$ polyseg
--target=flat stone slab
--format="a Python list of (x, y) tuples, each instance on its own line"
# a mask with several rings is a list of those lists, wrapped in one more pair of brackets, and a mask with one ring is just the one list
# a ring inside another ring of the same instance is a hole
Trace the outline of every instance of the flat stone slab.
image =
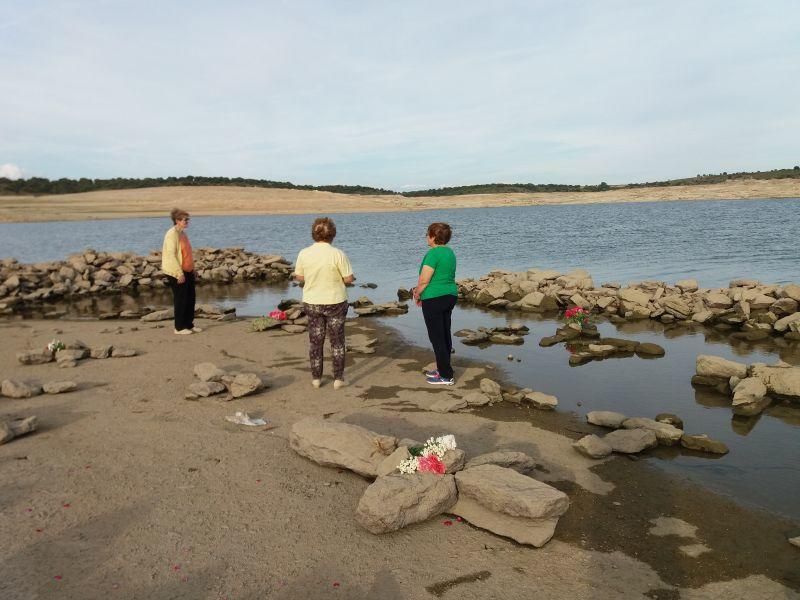
[(291, 429), (289, 439), (291, 448), (299, 454), (321, 465), (345, 468), (368, 477), (377, 477), (380, 464), (397, 448), (397, 441), (395, 437), (378, 434), (359, 426), (313, 418), (308, 418), (295, 423)]
[(45, 383), (42, 387), (44, 392), (50, 394), (57, 394), (69, 392), (74, 391), (77, 387), (77, 383), (70, 381), (59, 381), (55, 382), (49, 382)]
[(701, 376), (728, 379), (735, 376), (743, 380), (747, 375), (747, 365), (715, 356), (709, 355), (698, 355), (696, 361), (696, 374)]
[(393, 474), (378, 478), (366, 490), (359, 502), (356, 511), (356, 521), (371, 533), (380, 534), (398, 530), (408, 525), (426, 520), (431, 517), (448, 511), (456, 503), (457, 495), (455, 480), (453, 475), (437, 475), (429, 473), (415, 473), (411, 474)]
[(524, 396), (525, 400), (531, 404), (536, 408), (542, 410), (554, 410), (558, 404), (558, 399), (554, 396), (535, 391), (529, 393)]
[(46, 364), (55, 360), (53, 353), (48, 350), (41, 350), (37, 351), (29, 351), (16, 353), (17, 359), (21, 364), (28, 365)]
[(512, 469), (524, 475), (534, 471), (538, 466), (535, 460), (527, 454), (516, 451), (511, 451), (502, 450), (479, 455), (472, 458), (465, 464), (465, 470), (482, 465), (489, 464)]
[(203, 381), (190, 384), (189, 389), (190, 393), (200, 397), (207, 397), (221, 393), (227, 390), (225, 385), (220, 382), (214, 381)]
[(613, 451), (628, 454), (634, 454), (650, 448), (655, 447), (658, 443), (655, 432), (647, 429), (620, 429), (606, 434), (602, 439), (611, 446)]
[(647, 418), (637, 417), (635, 418), (629, 418), (624, 421), (622, 425), (624, 429), (646, 429), (654, 432), (659, 444), (667, 446), (675, 445), (680, 441), (683, 431), (669, 424), (657, 421)]
[(591, 424), (614, 429), (619, 429), (627, 418), (626, 416), (620, 413), (611, 411), (590, 411), (586, 416), (587, 422)]
[(29, 383), (14, 379), (5, 379), (0, 385), (0, 393), (6, 397), (19, 399), (24, 398), (28, 398), (42, 394), (42, 389), (39, 385)]
[(723, 455), (729, 452), (727, 445), (722, 442), (709, 438), (706, 434), (694, 435), (683, 434), (680, 441), (682, 447), (692, 450)]
[(202, 382), (219, 382), (226, 374), (226, 372), (219, 368), (214, 364), (209, 362), (205, 362), (194, 365), (193, 371), (194, 375)]
[(603, 439), (595, 435), (588, 435), (573, 443), (572, 445), (575, 450), (587, 457), (597, 459), (606, 457), (612, 453), (612, 447)]
[(681, 519), (673, 517), (666, 517), (662, 516), (649, 521), (653, 525), (648, 532), (650, 535), (661, 536), (669, 536), (673, 535), (678, 537), (687, 538), (696, 538), (697, 527)]

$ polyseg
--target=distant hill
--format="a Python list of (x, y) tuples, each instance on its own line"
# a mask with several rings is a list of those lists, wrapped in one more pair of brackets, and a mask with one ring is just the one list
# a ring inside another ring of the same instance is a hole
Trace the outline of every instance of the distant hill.
[(0, 195), (21, 195), (32, 196), (70, 194), (96, 191), (181, 186), (217, 186), (250, 187), (317, 191), (356, 195), (395, 195), (409, 197), (452, 196), (478, 194), (550, 192), (593, 192), (624, 189), (712, 184), (745, 179), (800, 179), (800, 165), (792, 168), (764, 171), (711, 174), (699, 174), (694, 177), (661, 181), (612, 185), (602, 182), (597, 185), (586, 185), (517, 183), (513, 184), (497, 183), (447, 187), (398, 193), (392, 190), (356, 185), (332, 185), (314, 186), (259, 179), (189, 176), (160, 178), (62, 179), (52, 180), (37, 177), (15, 180), (0, 177)]

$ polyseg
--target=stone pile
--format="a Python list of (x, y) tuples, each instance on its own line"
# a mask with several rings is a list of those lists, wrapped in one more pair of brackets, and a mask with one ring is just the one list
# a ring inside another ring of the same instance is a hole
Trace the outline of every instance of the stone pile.
[(308, 321), (302, 302), (292, 299), (282, 301), (279, 305), (279, 309), (286, 313), (286, 319), (282, 320), (274, 319), (268, 316), (258, 318), (253, 321), (251, 325), (254, 331), (265, 331), (279, 328), (288, 333), (301, 333), (307, 331)]
[(523, 344), (524, 340), (523, 336), (529, 334), (529, 327), (519, 324), (511, 324), (504, 327), (494, 327), (492, 328), (480, 327), (476, 330), (464, 329), (457, 331), (452, 335), (463, 338), (462, 343), (466, 345), (482, 345), (497, 344), (516, 345)]
[(456, 514), (478, 527), (523, 543), (539, 547), (551, 540), (559, 517), (569, 508), (569, 499), (563, 492), (521, 473), (531, 471), (536, 466), (532, 458), (518, 452), (498, 452), (477, 457), (465, 465), (464, 452), (458, 449), (448, 450), (443, 459), (447, 471), (443, 474), (422, 473), (402, 474), (397, 469), (398, 465), (410, 456), (409, 448), (423, 445), (413, 440), (402, 440), (373, 432), (358, 426), (309, 417), (292, 425), (289, 439), (291, 448), (301, 455), (321, 465), (348, 469), (368, 478), (375, 478), (358, 503), (355, 516), (358, 523), (374, 534), (391, 532), (443, 513)]
[[(161, 260), (160, 252), (154, 251), (145, 257), (126, 252), (107, 253), (88, 249), (81, 253), (70, 255), (66, 260), (31, 264), (20, 263), (14, 259), (0, 259), (0, 314), (10, 314), (41, 302), (81, 296), (118, 293), (139, 289), (162, 288), (166, 285), (160, 268)], [(282, 281), (289, 279), (292, 271), (291, 264), (281, 256), (255, 254), (240, 248), (196, 248), (194, 252), (195, 270), (198, 283), (228, 283), (253, 280)]]
[(46, 349), (42, 350), (24, 351), (17, 353), (17, 360), (24, 365), (36, 365), (54, 362), (61, 368), (67, 368), (76, 367), (83, 359), (102, 359), (132, 357), (137, 355), (136, 349), (120, 345), (102, 345), (90, 347), (79, 340), (75, 340), (66, 344), (66, 347), (53, 352)]
[(408, 304), (403, 302), (395, 301), (385, 303), (377, 304), (365, 296), (364, 296), (349, 304), (353, 307), (354, 312), (360, 317), (367, 316), (396, 315), (406, 314), (409, 309)]
[(629, 418), (620, 413), (609, 411), (592, 411), (585, 415), (588, 423), (614, 430), (601, 437), (593, 434), (585, 436), (573, 444), (574, 449), (585, 456), (596, 459), (605, 457), (614, 452), (626, 454), (635, 454), (658, 445), (671, 446), (678, 444), (688, 449), (716, 454), (726, 454), (729, 450), (724, 443), (714, 440), (703, 434), (693, 435), (684, 433), (682, 420), (676, 416), (666, 413), (657, 415), (655, 419), (640, 417)]
[(641, 319), (657, 319), (665, 323), (693, 321), (723, 329), (738, 329), (735, 336), (749, 340), (763, 339), (773, 335), (783, 335), (787, 340), (800, 341), (800, 284), (771, 285), (748, 279), (731, 280), (728, 288), (700, 288), (696, 280), (690, 279), (678, 281), (674, 285), (659, 281), (645, 281), (624, 287), (617, 283), (606, 283), (597, 288), (587, 270), (577, 270), (564, 274), (557, 271), (534, 268), (522, 272), (494, 271), (480, 278), (459, 280), (459, 297), (468, 302), (494, 309), (545, 312), (577, 306), (592, 312), (628, 320)]
[(194, 365), (193, 372), (198, 381), (189, 385), (184, 397), (188, 400), (195, 400), (220, 394), (227, 392), (227, 396), (220, 398), (225, 401), (250, 395), (262, 390), (265, 386), (264, 382), (258, 374), (249, 372), (242, 372), (230, 373), (209, 362)]
[(619, 338), (601, 338), (599, 333), (595, 327), (587, 326), (582, 328), (576, 324), (569, 324), (563, 327), (558, 328), (555, 335), (542, 338), (538, 344), (543, 347), (548, 347), (564, 342), (570, 351), (569, 364), (573, 366), (581, 365), (594, 360), (600, 360), (610, 357), (619, 358), (630, 357), (635, 355), (641, 358), (657, 358), (665, 355), (665, 349), (658, 344), (647, 342), (641, 342)]
[(794, 367), (782, 362), (775, 365), (768, 365), (761, 363), (745, 364), (710, 355), (698, 355), (696, 362), (696, 373), (692, 378), (693, 385), (714, 387), (720, 393), (731, 396), (734, 415), (753, 416), (759, 414), (771, 404), (774, 398), (800, 405), (800, 367)]

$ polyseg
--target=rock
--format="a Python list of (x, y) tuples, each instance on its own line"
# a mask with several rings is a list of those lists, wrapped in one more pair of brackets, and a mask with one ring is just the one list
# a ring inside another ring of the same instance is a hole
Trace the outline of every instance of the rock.
[(19, 418), (6, 421), (0, 422), (0, 444), (6, 443), (17, 437), (36, 431), (38, 424), (36, 416), (28, 416), (30, 417)]
[(474, 391), (464, 396), (464, 400), (468, 406), (483, 406), (488, 404), (491, 402), (491, 398), (482, 392), (478, 391)]
[(90, 353), (90, 357), (94, 359), (106, 359), (110, 357), (113, 350), (113, 347), (110, 345), (103, 345), (91, 348)]
[(525, 400), (532, 404), (536, 408), (542, 410), (554, 410), (558, 403), (558, 399), (554, 396), (534, 391), (525, 395)]
[(617, 350), (615, 346), (606, 344), (590, 344), (586, 347), (590, 353), (595, 356), (604, 357), (609, 356)]
[(215, 364), (208, 362), (204, 362), (195, 365), (193, 369), (194, 374), (201, 382), (218, 382), (222, 380), (222, 377), (226, 375), (225, 371), (219, 368)]
[(137, 355), (137, 351), (133, 348), (127, 347), (114, 346), (111, 353), (111, 357), (115, 358), (120, 357), (132, 357)]
[(17, 353), (17, 360), (24, 365), (36, 365), (49, 363), (55, 360), (53, 353), (48, 350), (41, 350), (37, 351), (29, 351)]
[(457, 497), (455, 478), (451, 475), (437, 475), (429, 473), (415, 473), (411, 474), (393, 474), (379, 478), (369, 486), (359, 501), (356, 511), (356, 520), (363, 527), (375, 535), (398, 530), (408, 525), (426, 520), (431, 517), (447, 511), (455, 504)]
[(523, 344), (524, 340), (521, 336), (513, 334), (493, 333), (495, 334), (490, 335), (489, 340), (490, 342), (498, 344), (511, 345), (516, 345)]
[(591, 424), (614, 429), (619, 429), (627, 418), (626, 416), (618, 412), (606, 411), (592, 411), (586, 414), (587, 422)]
[(221, 393), (226, 390), (226, 386), (222, 383), (217, 381), (210, 380), (208, 381), (203, 381), (190, 384), (189, 388), (189, 392), (194, 395), (200, 397), (207, 397)]
[(381, 435), (358, 426), (314, 418), (307, 418), (292, 425), (289, 438), (291, 448), (299, 454), (321, 465), (346, 468), (367, 477), (377, 477), (378, 468), (385, 458), (397, 449), (397, 438), (390, 436)]
[(693, 450), (723, 455), (728, 453), (729, 449), (724, 443), (710, 438), (706, 434), (694, 435), (684, 434), (681, 438), (680, 442), (682, 446), (688, 449)]
[(788, 298), (792, 299), (800, 303), (800, 285), (794, 284), (790, 284), (783, 287), (782, 292), (782, 296)]
[(22, 381), (11, 379), (5, 379), (0, 386), (0, 392), (3, 396), (11, 398), (28, 398), (42, 394), (42, 389), (39, 385), (27, 383)]
[(499, 401), (502, 397), (502, 390), (500, 385), (496, 382), (488, 378), (483, 378), (480, 382), (480, 390), (489, 397), (491, 401)]
[(699, 287), (698, 283), (696, 279), (684, 279), (676, 282), (676, 287), (680, 288), (683, 293), (697, 291)]
[(720, 293), (710, 293), (705, 296), (705, 301), (706, 305), (710, 308), (728, 308), (732, 306), (733, 302), (730, 297), (724, 294)]
[(465, 466), (466, 469), (482, 465), (489, 464), (512, 469), (524, 475), (531, 473), (536, 470), (537, 464), (533, 458), (521, 452), (515, 451), (501, 450), (499, 451), (478, 455), (467, 462)]
[(466, 461), (466, 455), (464, 451), (458, 448), (454, 449), (450, 449), (446, 451), (441, 460), (446, 465), (446, 473), (452, 474), (463, 469)]
[(733, 413), (742, 416), (753, 416), (759, 414), (770, 405), (771, 399), (766, 396), (767, 392), (767, 387), (761, 379), (757, 377), (750, 377), (741, 380), (736, 386), (733, 397), (732, 404)]
[(84, 349), (62, 349), (57, 351), (55, 356), (58, 363), (63, 363), (76, 362), (85, 358), (89, 355), (89, 351)]
[(578, 452), (590, 458), (602, 458), (612, 454), (612, 447), (605, 441), (601, 438), (595, 435), (587, 435), (572, 444), (572, 445)]
[(623, 453), (631, 454), (640, 452), (646, 449), (655, 447), (658, 443), (655, 432), (648, 429), (620, 429), (609, 433), (604, 436), (603, 440), (610, 445), (613, 451)]
[(295, 334), (305, 332), (307, 328), (303, 325), (291, 324), (285, 324), (280, 327), (284, 332)]
[(410, 300), (414, 297), (411, 291), (405, 288), (398, 288), (397, 293), (398, 301), (405, 301)]
[(662, 445), (671, 446), (679, 442), (683, 432), (670, 424), (660, 422), (647, 418), (628, 418), (622, 424), (623, 429), (646, 429), (654, 432), (658, 441)]
[(148, 322), (152, 322), (165, 321), (174, 319), (174, 313), (173, 309), (165, 309), (163, 310), (155, 311), (145, 315), (141, 317), (141, 321)]
[(620, 299), (624, 301), (639, 305), (639, 306), (646, 307), (652, 297), (651, 295), (634, 288), (624, 288), (619, 290), (617, 294)]
[(55, 382), (50, 382), (46, 383), (42, 386), (45, 393), (52, 394), (56, 394), (68, 392), (72, 391), (77, 389), (77, 383), (70, 381), (59, 381)]
[(788, 539), (789, 543), (796, 547), (800, 548), (800, 536), (796, 536), (798, 537), (790, 538)]
[(773, 367), (760, 363), (754, 363), (751, 368), (752, 376), (760, 379), (766, 386), (768, 393), (778, 396), (788, 398), (796, 402), (800, 401), (800, 367)]
[(698, 355), (696, 361), (696, 374), (700, 376), (720, 378), (727, 380), (732, 376), (736, 376), (742, 379), (747, 376), (747, 366), (740, 363), (724, 359), (720, 357), (708, 355)]
[(461, 398), (448, 397), (437, 401), (430, 406), (429, 409), (434, 412), (443, 413), (453, 412), (467, 407), (467, 403), (465, 399)]
[(543, 292), (535, 291), (528, 294), (518, 301), (519, 308), (525, 311), (542, 312), (556, 310), (559, 308), (557, 299), (552, 296), (541, 293)]
[(238, 373), (232, 380), (228, 386), (229, 391), (234, 398), (237, 398), (249, 395), (259, 390), (264, 385), (261, 379), (256, 373)]
[(800, 312), (796, 312), (792, 314), (776, 321), (773, 326), (774, 330), (779, 332), (783, 332), (787, 331), (791, 327), (793, 323), (800, 323)]
[(6, 443), (14, 438), (14, 434), (9, 425), (4, 421), (0, 421), (0, 445)]
[(664, 348), (657, 344), (653, 343), (644, 342), (637, 345), (635, 349), (635, 353), (640, 356), (652, 356), (657, 357), (664, 356), (665, 352)]
[(541, 547), (551, 539), (559, 517), (569, 508), (569, 500), (564, 493), (546, 484), (520, 474), (511, 469), (485, 464), (456, 473), (455, 477), (459, 495), (457, 504), (449, 511), (464, 518), (473, 525), (513, 539), (520, 543)]
[(501, 280), (496, 280), (480, 290), (475, 298), (475, 304), (486, 305), (492, 302), (492, 301), (504, 298), (505, 294), (509, 292), (512, 288), (507, 283)]
[(678, 416), (674, 414), (670, 413), (660, 413), (655, 416), (655, 421), (668, 424), (678, 429), (682, 429), (684, 428), (682, 419)]
[(408, 446), (400, 445), (395, 451), (384, 459), (379, 465), (377, 469), (377, 476), (380, 477), (391, 474), (397, 471), (397, 469), (401, 462), (411, 457), (411, 454), (409, 453)]

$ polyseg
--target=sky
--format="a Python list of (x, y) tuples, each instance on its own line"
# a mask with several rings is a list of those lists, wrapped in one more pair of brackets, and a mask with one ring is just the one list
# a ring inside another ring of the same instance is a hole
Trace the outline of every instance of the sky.
[(305, 1), (0, 0), (0, 177), (96, 178), (198, 175), (259, 178), (306, 184), (357, 184), (399, 190), (499, 182), (592, 184), (652, 181), (711, 173), (791, 167), (800, 162), (800, 19), (796, 0), (744, 1), (733, 0), (473, 1), (361, 0)]

